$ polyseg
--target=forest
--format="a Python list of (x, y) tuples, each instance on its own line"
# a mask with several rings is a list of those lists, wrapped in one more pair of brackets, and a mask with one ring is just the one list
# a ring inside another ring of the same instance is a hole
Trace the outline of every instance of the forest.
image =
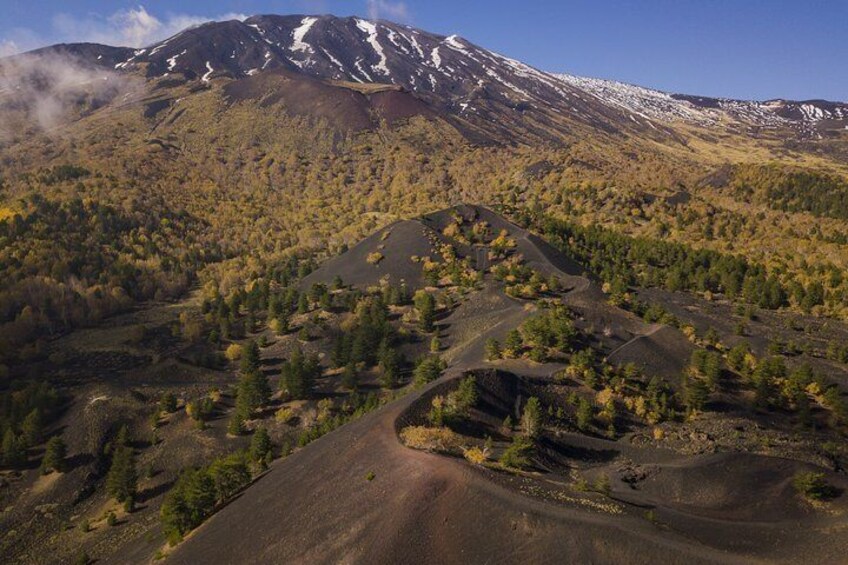
[(848, 184), (842, 177), (812, 170), (807, 170), (772, 164), (768, 165), (739, 165), (732, 168), (731, 178), (729, 185), (737, 196), (748, 201), (754, 198), (762, 200), (774, 209), (787, 212), (807, 212), (820, 217), (826, 217), (844, 220), (848, 218)]
[(581, 262), (588, 272), (595, 274), (611, 287), (613, 294), (622, 295), (630, 286), (659, 287), (672, 291), (721, 294), (732, 300), (739, 301), (767, 309), (777, 309), (790, 306), (790, 301), (806, 312), (828, 300), (844, 300), (842, 294), (830, 296), (820, 282), (813, 282), (805, 286), (789, 273), (770, 272), (765, 266), (748, 260), (744, 257), (706, 249), (697, 249), (685, 244), (642, 237), (631, 237), (597, 225), (584, 226), (571, 222), (529, 212), (525, 209), (514, 216), (526, 226), (538, 229), (549, 241)]

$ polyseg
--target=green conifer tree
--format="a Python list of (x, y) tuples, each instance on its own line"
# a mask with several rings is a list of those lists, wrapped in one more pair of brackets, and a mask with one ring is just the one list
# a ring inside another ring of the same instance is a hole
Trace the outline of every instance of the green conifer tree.
[(107, 475), (106, 482), (107, 493), (119, 502), (125, 502), (126, 500), (134, 498), (137, 487), (137, 475), (135, 458), (132, 448), (125, 446), (118, 446), (113, 454), (111, 467)]
[(531, 439), (535, 439), (539, 436), (541, 429), (541, 406), (538, 398), (534, 396), (529, 398), (524, 408), (520, 423), (522, 434)]
[(249, 450), (250, 459), (255, 462), (259, 462), (264, 460), (266, 456), (271, 450), (272, 446), (270, 437), (267, 431), (264, 427), (259, 427), (254, 433), (251, 442)]
[(40, 444), (42, 440), (43, 424), (41, 412), (37, 407), (28, 413), (21, 425), (21, 435), (24, 442), (29, 448)]
[(257, 372), (260, 367), (260, 348), (256, 341), (251, 340), (244, 346), (240, 363), (240, 370), (242, 374)]
[(429, 293), (425, 291), (419, 291), (415, 296), (414, 301), (415, 307), (419, 314), (420, 326), (422, 331), (428, 333), (434, 330), (436, 306), (435, 298)]
[(23, 465), (27, 459), (26, 450), (23, 439), (18, 436), (11, 428), (7, 428), (3, 438), (2, 447), (2, 459), (5, 466), (13, 468), (17, 468)]
[(44, 457), (42, 458), (41, 469), (42, 473), (46, 474), (52, 471), (60, 472), (64, 472), (67, 450), (64, 441), (58, 436), (53, 436), (47, 443)]

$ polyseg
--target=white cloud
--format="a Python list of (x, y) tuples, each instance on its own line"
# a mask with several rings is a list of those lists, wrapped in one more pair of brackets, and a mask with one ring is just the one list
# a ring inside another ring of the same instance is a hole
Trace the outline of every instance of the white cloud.
[(11, 28), (5, 37), (0, 38), (0, 57), (5, 57), (29, 50), (38, 47), (44, 43), (35, 33), (30, 30), (23, 28)]
[(125, 40), (125, 44), (134, 47), (140, 47), (158, 39), (162, 29), (163, 25), (161, 21), (147, 11), (142, 5), (137, 8), (118, 12), (109, 17), (108, 22), (111, 27), (118, 31)]
[(373, 20), (380, 19), (385, 19), (400, 22), (408, 22), (410, 19), (410, 14), (405, 2), (391, 2), (387, 0), (367, 0), (367, 5), (369, 18)]
[[(210, 17), (197, 15), (174, 13), (158, 16), (148, 11), (142, 4), (137, 7), (119, 11), (107, 16), (93, 14), (85, 16), (80, 16), (63, 13), (57, 14), (52, 21), (53, 32), (49, 38), (37, 37), (32, 31), (23, 29), (15, 30), (14, 34), (5, 38), (0, 38), (0, 56), (12, 54), (41, 45), (65, 42), (92, 42), (118, 46), (141, 47), (146, 46), (171, 36), (187, 28), (211, 21), (220, 21), (236, 19), (243, 20), (249, 16), (238, 13), (228, 13)], [(19, 41), (17, 36), (23, 37), (27, 41)]]
[(49, 131), (61, 124), (66, 115), (71, 111), (94, 100), (101, 101), (112, 99), (125, 89), (133, 87), (133, 78), (120, 75), (110, 70), (84, 68), (66, 56), (48, 53), (26, 54), (4, 61), (0, 69), (0, 93), (13, 102), (8, 113), (4, 112), (0, 125), (0, 139), (11, 139), (32, 124)]

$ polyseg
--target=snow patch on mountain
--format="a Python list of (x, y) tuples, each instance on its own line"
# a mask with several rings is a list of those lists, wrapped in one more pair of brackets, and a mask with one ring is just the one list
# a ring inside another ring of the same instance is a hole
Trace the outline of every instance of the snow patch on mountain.
[(407, 46), (405, 45), (397, 39), (399, 34), (390, 28), (386, 28), (386, 33), (389, 40), (392, 44), (404, 54), (409, 55), (411, 54)]
[(436, 69), (440, 69), (442, 60), (439, 51), (439, 47), (437, 46), (432, 50), (430, 58), (432, 62)]
[(444, 41), (446, 45), (455, 50), (468, 56), (469, 52), (466, 50), (465, 46), (460, 43), (457, 35), (452, 35), (447, 37)]
[(179, 37), (182, 32), (181, 32), (163, 41), (151, 49), (150, 54), (151, 56), (154, 55), (160, 51), (165, 47), (166, 47), (168, 43), (175, 39)]
[(314, 17), (306, 17), (301, 21), (301, 25), (292, 32), (292, 38), (293, 42), (291, 47), (291, 51), (295, 51), (307, 53), (313, 53), (314, 51), (311, 45), (305, 42), (304, 41), (305, 36), (318, 19)]
[(322, 52), (327, 56), (329, 60), (337, 66), (342, 73), (346, 72), (345, 66), (326, 49), (322, 48)]
[[(365, 79), (369, 82), (374, 82), (370, 75), (365, 71), (361, 65), (363, 59), (357, 59), (354, 64), (356, 68)], [(358, 79), (355, 74), (351, 76), (359, 82), (364, 82)]]
[(357, 28), (368, 34), (366, 41), (370, 44), (379, 57), (379, 61), (376, 65), (372, 65), (373, 70), (378, 71), (387, 76), (392, 75), (386, 65), (387, 61), (382, 45), (379, 42), (377, 37), (378, 33), (377, 26), (373, 23), (365, 20), (357, 19), (356, 22)]
[(404, 38), (417, 53), (419, 58), (423, 60), (425, 56), (423, 50), (417, 40), (414, 32), (409, 36), (405, 35), (404, 33), (398, 32), (400, 36)]
[(184, 49), (183, 51), (167, 59), (168, 66), (168, 70), (169, 72), (173, 71), (176, 66), (177, 60), (182, 55), (186, 54), (187, 50)]
[(209, 78), (214, 71), (214, 70), (209, 61), (207, 61), (206, 64), (207, 72), (203, 75), (201, 79), (203, 83), (208, 83), (210, 79)]

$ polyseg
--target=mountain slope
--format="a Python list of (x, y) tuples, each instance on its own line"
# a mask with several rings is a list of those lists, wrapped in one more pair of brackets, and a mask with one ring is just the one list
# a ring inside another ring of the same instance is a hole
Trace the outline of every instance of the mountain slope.
[(669, 122), (680, 120), (707, 127), (714, 127), (730, 119), (750, 126), (770, 128), (792, 128), (802, 135), (819, 136), (848, 128), (848, 103), (826, 101), (822, 100), (792, 101), (778, 99), (760, 102), (675, 94), (614, 81), (557, 73), (557, 78), (570, 85), (590, 93), (607, 102), (648, 118)]
[[(433, 425), (430, 416), (436, 396), (450, 393), (460, 377), (475, 376), (479, 400), (471, 416), (462, 417), (456, 428), (479, 441), (502, 436), (502, 421), (532, 394), (556, 395), (559, 364), (508, 360), (486, 361), (483, 346), (489, 338), (502, 339), (508, 330), (536, 314), (531, 304), (506, 297), (484, 282), (484, 288), (470, 293), (455, 310), (442, 319), (450, 368), (436, 383), (408, 391), (408, 395), (325, 436), (272, 465), (268, 473), (174, 548), (166, 559), (174, 563), (224, 562), (257, 563), (280, 562), (473, 563), (495, 561), (506, 563), (563, 561), (592, 562), (745, 563), (807, 557), (826, 562), (833, 560), (846, 536), (831, 532), (825, 545), (823, 533), (838, 523), (846, 502), (837, 501), (831, 512), (812, 513), (791, 488), (792, 475), (810, 467), (803, 460), (721, 449), (676, 453), (645, 440), (650, 428), (632, 427), (624, 438), (612, 439), (574, 432), (572, 426), (558, 426), (536, 447), (541, 464), (529, 472), (512, 474), (493, 463), (477, 467), (446, 449), (425, 453), (405, 447), (399, 438), (409, 426)], [(496, 213), (477, 206), (458, 206), (384, 229), (323, 265), (302, 282), (304, 287), (343, 275), (363, 290), (382, 278), (421, 285), (403, 260), (410, 251), (421, 253), (453, 240), (443, 230), (457, 219), (486, 222), (496, 234), (503, 228), (516, 242), (516, 252), (541, 272), (562, 274), (566, 292), (556, 298), (574, 309), (601, 352), (615, 355), (621, 366), (633, 361), (648, 375), (660, 375), (663, 365), (677, 377), (693, 351), (690, 343), (673, 327), (643, 323), (633, 315), (607, 303), (604, 293), (585, 277), (559, 270), (573, 260)], [(574, 474), (605, 473), (615, 478), (605, 498), (591, 498), (584, 489), (568, 486)], [(146, 563), (157, 544), (139, 540), (110, 562)], [(386, 254), (384, 269), (375, 271), (365, 258), (377, 248)], [(480, 243), (456, 248), (460, 256), (480, 258)], [(699, 438), (684, 427), (678, 432), (683, 443), (696, 444)], [(633, 350), (644, 346), (657, 356), (653, 361)], [(846, 479), (830, 472), (828, 478), (842, 486)], [(691, 425), (705, 425), (706, 418), (692, 418)], [(619, 346), (627, 333), (636, 337)], [(738, 429), (717, 434), (738, 436)]]
[(680, 119), (711, 128), (729, 120), (753, 128), (790, 129), (807, 137), (844, 128), (848, 122), (848, 104), (822, 101), (797, 102), (780, 100), (753, 102), (671, 94), (610, 81), (544, 73), (522, 63), (477, 46), (456, 35), (443, 36), (388, 22), (325, 16), (266, 16), (239, 21), (217, 22), (191, 29), (135, 53), (115, 65), (119, 69), (142, 68), (148, 78), (177, 73), (207, 81), (217, 76), (241, 77), (276, 68), (296, 69), (313, 77), (362, 83), (391, 83), (417, 93), (451, 114), (470, 120), (492, 121), (505, 107), (529, 112), (528, 104), (560, 114), (564, 113), (581, 122), (610, 131), (659, 126), (644, 119), (667, 123)]
[[(758, 136), (776, 140), (825, 138), (843, 141), (848, 132), (848, 104), (822, 101), (795, 102), (780, 100), (752, 102), (674, 94), (602, 80), (550, 74), (478, 46), (456, 35), (444, 36), (385, 21), (370, 21), (356, 17), (259, 15), (240, 21), (212, 22), (185, 30), (168, 39), (138, 50), (83, 44), (52, 47), (0, 62), (0, 69), (21, 57), (60, 55), (81, 62), (86, 68), (109, 69), (123, 75), (141, 76), (159, 88), (171, 87), (183, 80), (204, 88), (221, 79), (238, 82), (263, 73), (290, 73), (288, 77), (307, 77), (331, 83), (393, 85), (401, 91), (411, 93), (477, 143), (524, 144), (568, 144), (588, 135), (649, 140), (673, 146), (685, 146), (689, 134), (706, 138), (717, 132)], [(678, 123), (696, 127), (700, 131), (678, 131)]]
[[(678, 393), (694, 346), (726, 349), (747, 340), (762, 359), (780, 347), (790, 370), (805, 362), (844, 385), (847, 329), (822, 315), (848, 319), (846, 228), (848, 145), (843, 129), (821, 130), (824, 104), (806, 108), (679, 96), (613, 83), (593, 84), (550, 75), (452, 37), (357, 18), (258, 16), (245, 21), (209, 23), (143, 49), (63, 44), (0, 63), (0, 221), (0, 324), (0, 378), (36, 375), (68, 387), (74, 403), (61, 425), (76, 467), (57, 483), (31, 469), (3, 490), (3, 547), (18, 562), (70, 561), (70, 549), (86, 548), (100, 561), (147, 562), (164, 547), (157, 519), (163, 495), (181, 471), (248, 443), (248, 437), (228, 437), (237, 362), (220, 371), (208, 366), (244, 337), (264, 337), (263, 366), (274, 381), (295, 347), (322, 354), (326, 368), (362, 297), (387, 281), (421, 287), (440, 275), (439, 334), (421, 333), (412, 304), (389, 310), (409, 361), (438, 348), (454, 374), (475, 367), (499, 368), (480, 396), (506, 392), (468, 421), (476, 443), (493, 436), (492, 464), (502, 455), (514, 430), (501, 429), (525, 398), (552, 393), (564, 413), (549, 430), (536, 475), (473, 467), (462, 460), (413, 451), (397, 443), (397, 426), (421, 422), (434, 403), (425, 389), (320, 439), (281, 462), (173, 551), (174, 561), (400, 561), (538, 560), (568, 554), (574, 561), (837, 560), (847, 540), (838, 535), (845, 497), (817, 512), (792, 490), (792, 477), (802, 470), (844, 468), (845, 455), (824, 453), (838, 411), (811, 391), (807, 425), (782, 404), (761, 411), (748, 376), (725, 370), (708, 415), (683, 414), (672, 424), (623, 415), (652, 388), (650, 403), (668, 406), (652, 377), (665, 377)], [(590, 372), (549, 380), (571, 357), (483, 360), (488, 337), (505, 342), (509, 330), (557, 301), (565, 304), (595, 352)], [(124, 419), (133, 418), (143, 492), (138, 510), (107, 528), (104, 484), (103, 445)], [(283, 396), (261, 415), (283, 453), (317, 430), (319, 401), (332, 399), (347, 418), (337, 370), (327, 371), (300, 417), (285, 422), (274, 416)], [(483, 208), (461, 206), (421, 216), (459, 202), (505, 204), (523, 225), (539, 214), (568, 219), (549, 244)], [(272, 307), (290, 296), (287, 289), (320, 259), (338, 254), (298, 283), (323, 282), (283, 332)], [(499, 258), (484, 249), (504, 229), (516, 268), (492, 274), (481, 292), (451, 287)], [(164, 390), (174, 390), (185, 403), (149, 443), (152, 409)], [(577, 405), (573, 391), (596, 407), (587, 434), (575, 431)], [(208, 391), (217, 413), (199, 429), (190, 412)], [(380, 369), (369, 365), (361, 383), (363, 392), (379, 391)], [(613, 478), (611, 495), (583, 491), (606, 474)], [(50, 483), (72, 497), (52, 514)], [(88, 412), (98, 417), (95, 431), (78, 426)], [(66, 527), (93, 518), (95, 530)], [(636, 365), (616, 374), (608, 362)], [(336, 288), (336, 275), (359, 289)], [(583, 270), (602, 277), (609, 294)]]

